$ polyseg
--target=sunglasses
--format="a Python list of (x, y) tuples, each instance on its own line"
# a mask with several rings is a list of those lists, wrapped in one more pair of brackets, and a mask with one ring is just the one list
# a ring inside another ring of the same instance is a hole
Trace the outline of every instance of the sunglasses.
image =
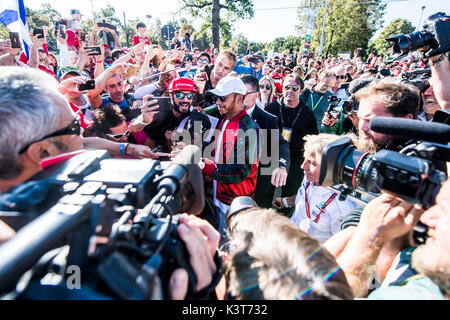
[(342, 76), (336, 76), (337, 79), (345, 79), (345, 75), (340, 75)]
[(115, 139), (120, 139), (124, 137), (124, 136), (128, 136), (129, 134), (129, 130), (127, 129), (124, 133), (118, 134), (105, 134), (109, 137)]
[(81, 127), (80, 118), (79, 116), (76, 116), (72, 122), (67, 126), (54, 132), (47, 135), (24, 146), (19, 152), (19, 154), (23, 154), (32, 144), (42, 141), (49, 138), (66, 135), (80, 135), (81, 131)]
[(261, 89), (271, 90), (271, 85), (261, 85), (260, 88)]
[(224, 96), (214, 96), (214, 101), (216, 102), (218, 101), (225, 102), (225, 101), (231, 94)]
[(287, 91), (291, 89), (295, 91), (296, 92), (301, 88), (298, 86), (293, 86), (287, 85), (283, 87), (285, 88), (284, 89)]
[(210, 62), (206, 59), (200, 59), (197, 61), (203, 63), (207, 64)]
[(192, 100), (194, 98), (195, 94), (193, 93), (188, 93), (176, 92), (175, 95), (179, 100), (183, 100), (186, 95), (188, 99), (188, 100)]

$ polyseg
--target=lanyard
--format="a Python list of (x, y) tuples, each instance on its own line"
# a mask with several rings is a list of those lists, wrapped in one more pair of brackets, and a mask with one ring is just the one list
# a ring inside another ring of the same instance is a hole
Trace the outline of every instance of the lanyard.
[[(322, 207), (318, 215), (314, 221), (316, 223), (318, 223), (319, 220), (321, 215), (325, 209), (333, 200), (337, 195), (337, 193), (333, 193), (330, 197), (325, 203)], [(305, 201), (307, 217), (310, 219), (311, 219), (309, 202), (308, 203), (307, 192), (308, 187), (309, 189), (310, 183), (309, 181), (306, 185), (305, 190)]]
[(325, 94), (321, 96), (321, 97), (317, 103), (318, 104), (314, 105), (314, 97), (313, 99), (314, 93), (311, 94), (312, 110), (314, 111), (317, 106), (319, 105), (322, 99), (325, 95)]
[[(279, 104), (280, 118), (282, 126), (283, 128), (284, 126), (284, 118), (282, 113), (282, 109), (281, 105), (283, 104), (282, 99)], [(299, 117), (302, 110), (302, 105), (294, 120), (290, 128), (292, 128), (293, 129), (295, 124)]]

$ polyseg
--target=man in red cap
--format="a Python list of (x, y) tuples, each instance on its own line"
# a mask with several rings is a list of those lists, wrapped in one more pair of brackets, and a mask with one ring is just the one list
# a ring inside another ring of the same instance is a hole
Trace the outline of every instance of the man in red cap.
[(186, 125), (186, 121), (182, 121), (189, 116), (193, 108), (193, 102), (195, 97), (198, 92), (193, 80), (186, 78), (175, 78), (170, 84), (168, 89), (170, 98), (151, 101), (153, 95), (144, 96), (144, 104), (148, 99), (151, 104), (148, 109), (142, 110), (142, 114), (137, 120), (133, 121), (133, 125), (140, 123), (149, 137), (155, 141), (155, 146), (161, 146), (167, 151), (171, 151), (171, 142), (172, 132)]

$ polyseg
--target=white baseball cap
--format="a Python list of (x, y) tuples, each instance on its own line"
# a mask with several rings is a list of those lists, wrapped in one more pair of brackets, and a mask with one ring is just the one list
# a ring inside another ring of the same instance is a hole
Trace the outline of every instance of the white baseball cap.
[(208, 91), (217, 96), (219, 96), (223, 97), (228, 95), (232, 93), (238, 93), (236, 94), (246, 95), (247, 91), (246, 87), (243, 81), (240, 79), (236, 77), (231, 76), (227, 76), (227, 77), (221, 79), (218, 83), (216, 88)]

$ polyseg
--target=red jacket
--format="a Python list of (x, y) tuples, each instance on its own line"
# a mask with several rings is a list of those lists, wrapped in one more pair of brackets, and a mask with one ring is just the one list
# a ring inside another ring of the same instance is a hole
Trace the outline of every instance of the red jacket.
[[(244, 109), (242, 112), (229, 121), (223, 135), (221, 147), (217, 147), (218, 137), (216, 140), (213, 155), (217, 152), (221, 152), (223, 159), (219, 164), (209, 159), (205, 159), (205, 165), (203, 172), (210, 176), (217, 181), (217, 189), (216, 196), (218, 200), (225, 204), (230, 205), (235, 197), (244, 196), (248, 196), (253, 197), (255, 192), (259, 162), (260, 150), (260, 128)], [(220, 132), (227, 118), (224, 118), (220, 124), (219, 128)]]

